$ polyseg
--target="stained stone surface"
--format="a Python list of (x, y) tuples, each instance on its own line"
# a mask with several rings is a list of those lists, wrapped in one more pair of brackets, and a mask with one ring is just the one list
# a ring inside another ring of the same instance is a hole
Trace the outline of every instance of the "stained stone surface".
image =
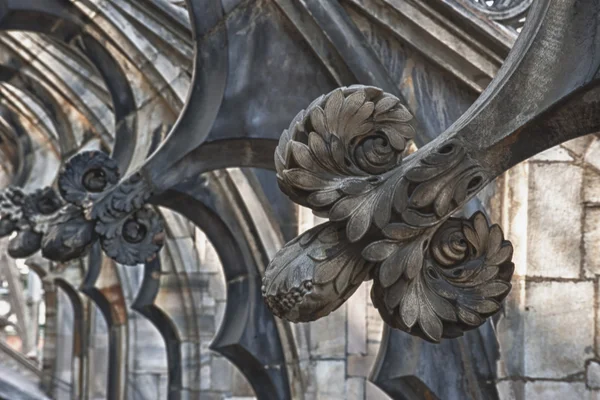
[(565, 399), (585, 399), (594, 400), (598, 397), (594, 393), (587, 392), (584, 383), (556, 382), (541, 381), (539, 382), (527, 382), (525, 385), (525, 389), (524, 398), (528, 400), (545, 400), (550, 398)]
[[(594, 356), (594, 286), (592, 282), (529, 282), (526, 289), (527, 295), (525, 306), (525, 328), (526, 338), (522, 353), (525, 360), (525, 375), (534, 378), (546, 378), (561, 379), (584, 371), (585, 360)], [(517, 351), (514, 347), (511, 351)]]
[(600, 243), (600, 208), (587, 207), (584, 223), (584, 233), (583, 237), (584, 241), (584, 265), (586, 276), (590, 278), (593, 278), (600, 274), (600, 248), (597, 243)]
[(562, 144), (561, 147), (566, 149), (577, 157), (582, 157), (590, 145), (590, 143), (596, 140), (596, 136), (592, 135), (588, 135), (579, 138), (573, 139)]
[(529, 160), (540, 161), (567, 161), (565, 162), (573, 161), (573, 158), (566, 149), (560, 146), (557, 146), (535, 155)]
[[(597, 166), (598, 139), (594, 134), (565, 143), (561, 146), (570, 153), (573, 161), (550, 161), (536, 160), (526, 163), (527, 169), (519, 165), (520, 174), (507, 174), (496, 200), (505, 201), (503, 214), (509, 223), (504, 226), (517, 254), (524, 253), (528, 262), (518, 266), (513, 282), (513, 289), (507, 301), (505, 314), (500, 317), (498, 328), (501, 355), (498, 365), (501, 380), (497, 385), (500, 399), (598, 399), (599, 353), (597, 345), (600, 334), (597, 286), (600, 272), (600, 254), (597, 249), (600, 238), (598, 231), (600, 216), (597, 206), (600, 196), (600, 176)], [(527, 190), (514, 196), (523, 177), (529, 182)], [(527, 211), (522, 213), (523, 204)]]
[(584, 176), (584, 201), (590, 205), (595, 204), (600, 205), (600, 171), (598, 171), (594, 168), (589, 167), (585, 169)]
[(316, 398), (319, 400), (332, 400), (339, 398), (340, 394), (345, 392), (345, 386), (344, 382), (345, 376), (345, 362), (340, 360), (341, 361), (317, 361), (315, 371), (317, 382), (317, 394)]
[(582, 208), (581, 207), (582, 168), (576, 165), (556, 163), (547, 164), (530, 162), (530, 183), (527, 271), (528, 276), (563, 278), (577, 278), (580, 274), (580, 264), (582, 256), (580, 246)]
[(346, 350), (346, 322), (347, 314), (346, 312), (347, 304), (332, 313), (326, 318), (321, 319), (310, 324), (310, 337), (311, 345), (310, 350), (312, 355), (322, 358), (344, 358)]
[(588, 388), (596, 390), (600, 389), (600, 364), (596, 361), (592, 361), (588, 363), (586, 371), (586, 384)]
[(587, 149), (583, 160), (598, 171), (600, 171), (600, 140), (596, 139), (592, 141), (592, 142)]

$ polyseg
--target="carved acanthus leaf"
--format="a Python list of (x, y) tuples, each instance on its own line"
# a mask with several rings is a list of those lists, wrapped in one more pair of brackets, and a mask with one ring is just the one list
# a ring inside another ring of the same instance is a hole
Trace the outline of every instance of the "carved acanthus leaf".
[(123, 264), (130, 265), (142, 263), (153, 258), (162, 246), (163, 228), (158, 213), (144, 205), (151, 195), (151, 187), (140, 173), (135, 173), (121, 181), (116, 162), (103, 152), (93, 151), (80, 153), (72, 158), (64, 167), (59, 178), (59, 189), (68, 204), (51, 217), (40, 219), (38, 231), (44, 233), (42, 244), (43, 252), (46, 257), (56, 261), (65, 261), (82, 256), (96, 239), (100, 239), (103, 248), (108, 255)]
[(19, 223), (23, 216), (23, 212), (22, 207), (26, 196), (19, 188), (13, 187), (9, 187), (0, 192), (0, 237), (8, 236), (9, 235), (16, 230)]
[[(321, 317), (340, 305), (346, 297), (330, 288), (315, 293), (316, 276), (336, 277), (353, 273), (349, 268), (363, 259), (374, 281), (372, 297), (384, 320), (390, 325), (435, 342), (444, 337), (454, 337), (478, 326), (497, 310), (510, 288), (512, 247), (503, 237), (499, 226), (489, 227), (485, 215), (478, 213), (468, 220), (451, 218), (451, 214), (462, 206), (492, 178), (493, 174), (482, 166), (468, 144), (457, 137), (443, 138), (402, 159), (406, 142), (414, 133), (409, 112), (396, 98), (375, 88), (356, 86), (338, 89), (318, 99), (298, 115), (283, 134), (276, 151), (275, 160), (280, 188), (297, 203), (312, 208), (315, 214), (328, 217), (332, 222), (313, 229), (290, 243), (275, 257), (265, 272), (265, 296), (267, 303), (276, 315), (295, 322), (313, 320)], [(326, 256), (320, 260), (311, 254), (322, 247)], [(303, 290), (305, 282), (310, 282), (311, 291)], [(330, 232), (335, 232), (335, 240), (329, 240)], [(350, 279), (353, 286), (361, 283)]]
[(96, 219), (105, 224), (109, 224), (114, 223), (133, 212), (142, 208), (152, 194), (151, 188), (141, 174), (136, 172), (123, 180), (119, 185), (106, 191), (103, 196), (97, 199), (93, 199), (84, 204), (86, 211), (86, 217), (90, 219)]
[(275, 160), (280, 187), (296, 203), (312, 208), (315, 214), (327, 217), (333, 221), (347, 221), (346, 233), (351, 243), (361, 240), (373, 226), (381, 230), (391, 223), (401, 222), (416, 227), (427, 227), (443, 221), (453, 211), (488, 182), (490, 175), (473, 158), (469, 157), (462, 143), (457, 140), (450, 140), (437, 148), (423, 149), (401, 161), (406, 142), (415, 132), (410, 123), (413, 115), (394, 97), (371, 87), (352, 87), (345, 89), (338, 89), (318, 99), (296, 116), (288, 130), (284, 131), (276, 151)]
[(46, 258), (57, 261), (66, 261), (81, 257), (86, 253), (97, 238), (95, 231), (95, 223), (86, 219), (83, 213), (82, 209), (72, 204), (67, 204), (51, 216), (40, 218), (37, 225), (39, 230), (44, 232), (41, 242), (42, 255)]
[(502, 232), (498, 225), (489, 226), (485, 216), (478, 211), (469, 220), (450, 218), (437, 229), (431, 228), (414, 237), (401, 241), (383, 240), (367, 246), (363, 253), (366, 259), (377, 263), (372, 299), (385, 321), (391, 326), (420, 336), (430, 341), (438, 342), (442, 337), (455, 337), (482, 324), (485, 319), (499, 310), (501, 302), (510, 290), (510, 282), (514, 267), (511, 261), (512, 245), (504, 240)]
[[(412, 116), (396, 97), (372, 87), (353, 86), (338, 89), (316, 100), (306, 110), (299, 113), (282, 136), (275, 155), (275, 161), (280, 188), (296, 202), (311, 208), (319, 215), (329, 216), (332, 220), (350, 219), (348, 231), (351, 242), (359, 240), (367, 231), (375, 215), (383, 215), (374, 211), (388, 207), (392, 187), (381, 187), (386, 178), (382, 174), (399, 165), (408, 140), (414, 136), (414, 129), (411, 124)], [(385, 215), (374, 223), (384, 225)]]
[(270, 309), (278, 316), (294, 322), (312, 321), (329, 314), (340, 306), (360, 285), (367, 277), (374, 264), (368, 262), (361, 257), (360, 247), (349, 242), (345, 237), (343, 224), (329, 222), (314, 227), (290, 242), (278, 252), (267, 268), (263, 282), (263, 295)]

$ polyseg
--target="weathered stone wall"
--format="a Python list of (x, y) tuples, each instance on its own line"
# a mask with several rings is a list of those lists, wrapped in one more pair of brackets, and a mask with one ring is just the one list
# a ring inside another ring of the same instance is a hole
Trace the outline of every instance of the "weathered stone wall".
[(550, 398), (595, 399), (600, 397), (600, 383), (598, 307), (598, 275), (600, 271), (600, 254), (597, 249), (600, 242), (600, 141), (594, 134), (564, 144), (549, 150), (512, 169), (497, 184), (498, 191), (492, 202), (496, 216), (501, 218), (509, 239), (514, 243), (516, 268), (512, 292), (507, 301), (506, 309), (498, 325), (498, 333), (502, 356), (498, 365), (500, 378), (498, 384), (502, 397), (509, 399), (546, 399)]

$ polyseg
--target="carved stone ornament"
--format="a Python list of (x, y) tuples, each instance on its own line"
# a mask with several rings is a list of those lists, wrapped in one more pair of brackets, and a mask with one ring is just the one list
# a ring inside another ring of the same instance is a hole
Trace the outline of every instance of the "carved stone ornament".
[(11, 257), (18, 258), (28, 257), (40, 249), (42, 238), (42, 234), (37, 228), (35, 220), (41, 216), (50, 215), (56, 211), (61, 207), (62, 203), (55, 191), (51, 188), (39, 189), (30, 194), (26, 194), (18, 188), (13, 187), (9, 187), (0, 193), (0, 237), (4, 237), (10, 235), (15, 232), (9, 243), (8, 252)]
[(313, 228), (291, 242), (278, 252), (266, 270), (263, 291), (268, 306), (278, 316), (294, 322), (310, 321), (325, 316), (340, 306), (365, 279), (373, 279), (372, 300), (388, 325), (434, 342), (444, 337), (455, 337), (482, 324), (485, 319), (500, 309), (500, 303), (510, 290), (510, 281), (513, 271), (511, 244), (504, 240), (501, 229), (496, 225), (490, 226), (483, 213), (476, 213), (469, 219), (450, 218), (452, 214), (492, 179), (493, 175), (476, 160), (458, 138), (450, 138), (406, 156), (406, 145), (415, 135), (412, 115), (399, 99), (374, 87), (354, 86), (338, 89), (314, 101), (306, 110), (299, 113), (282, 135), (275, 156), (278, 181), (282, 190), (296, 203), (313, 209), (314, 213), (331, 221)]
[(133, 265), (153, 259), (161, 248), (164, 234), (161, 219), (153, 209), (145, 204), (151, 194), (149, 187), (138, 172), (119, 182), (120, 176), (116, 162), (104, 153), (96, 151), (78, 153), (65, 164), (58, 179), (58, 188), (64, 203), (52, 188), (39, 190), (27, 196), (21, 190), (10, 187), (0, 194), (0, 235), (5, 236), (16, 230), (17, 236), (10, 241), (9, 252), (12, 257), (26, 257), (41, 249), (43, 256), (51, 260), (63, 262), (83, 256), (96, 240), (100, 240), (103, 250), (112, 258), (122, 264)]

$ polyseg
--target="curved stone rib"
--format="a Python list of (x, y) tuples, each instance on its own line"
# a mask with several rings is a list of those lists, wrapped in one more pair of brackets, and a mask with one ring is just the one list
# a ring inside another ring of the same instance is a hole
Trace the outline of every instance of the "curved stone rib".
[(198, 322), (202, 320), (200, 309), (195, 306), (202, 302), (202, 298), (198, 294), (198, 262), (192, 240), (189, 236), (189, 224), (176, 216), (169, 210), (161, 209), (162, 216), (169, 221), (168, 230), (168, 236), (165, 242), (165, 250), (160, 254), (161, 260), (161, 271), (157, 276), (159, 288), (152, 304), (169, 322), (176, 334), (181, 360), (181, 384), (178, 390), (182, 397), (199, 397), (200, 383), (201, 347), (202, 335), (202, 329)]
[[(72, 70), (57, 69), (56, 64), (63, 54), (70, 54), (50, 39), (42, 40), (37, 34), (28, 34), (40, 40), (35, 42), (34, 51), (44, 50), (42, 60), (34, 65), (26, 63), (30, 49), (18, 43), (22, 36), (17, 36), (17, 32), (3, 32), (1, 37), (4, 56), (11, 69), (13, 65), (20, 72), (11, 79), (11, 84), (19, 88), (24, 85), (36, 98), (32, 99), (43, 103), (42, 108), (47, 109), (59, 122), (61, 126), (56, 128), (61, 141), (67, 141), (66, 146), (67, 151), (60, 151), (63, 157), (70, 157), (77, 148), (73, 148), (78, 139), (85, 139), (83, 135), (92, 133), (102, 143), (108, 147), (113, 141), (107, 130), (108, 121), (103, 121), (102, 116), (109, 112), (109, 107), (102, 102), (110, 100), (109, 94), (103, 91), (100, 82), (88, 65), (79, 64), (76, 73)], [(91, 90), (85, 94), (91, 96), (92, 90), (95, 96), (83, 100), (78, 90), (82, 85), (91, 86)], [(67, 115), (67, 119), (63, 123), (59, 112), (55, 114), (51, 103), (53, 101), (57, 102), (59, 107)], [(38, 86), (45, 89), (54, 100), (48, 100), (46, 96), (38, 90)], [(53, 68), (48, 65), (53, 62)], [(25, 35), (21, 31), (18, 35)]]
[[(128, 166), (133, 165), (132, 170), (143, 164), (149, 149), (155, 145), (156, 127), (147, 127), (146, 123), (154, 123), (153, 119), (144, 117), (152, 114), (155, 103), (163, 103), (174, 112), (183, 104), (177, 101), (169, 101), (178, 98), (170, 91), (175, 90), (169, 77), (164, 75), (165, 71), (156, 72), (151, 68), (151, 59), (143, 74), (136, 74), (138, 67), (131, 62), (130, 58), (144, 59), (152, 54), (145, 54), (133, 44), (129, 40), (117, 26), (111, 26), (111, 22), (105, 20), (105, 12), (120, 21), (120, 26), (132, 24), (125, 20), (121, 12), (108, 3), (102, 4), (93, 21), (88, 21), (85, 12), (78, 10), (79, 3), (62, 9), (51, 1), (41, 4), (26, 2), (10, 5), (5, 14), (3, 23), (8, 27), (47, 32), (48, 27), (40, 26), (29, 27), (26, 16), (33, 11), (43, 14), (47, 19), (60, 22), (62, 29), (48, 32), (60, 40), (76, 36), (74, 43), (95, 65), (104, 79), (111, 95), (115, 112), (117, 133), (113, 151), (113, 155), (122, 170), (127, 171)], [(162, 90), (164, 94), (149, 102), (154, 93), (152, 86), (157, 90)], [(112, 32), (110, 40), (106, 35), (105, 30)], [(164, 115), (164, 119), (170, 119), (171, 115)], [(147, 40), (140, 36), (139, 41)], [(132, 25), (131, 30), (138, 29)], [(159, 140), (163, 138), (158, 132)]]
[[(118, 62), (92, 35), (85, 33), (84, 29), (89, 28), (87, 17), (74, 6), (65, 7), (57, 1), (37, 2), (29, 0), (22, 2), (11, 2), (0, 18), (0, 29), (9, 29), (28, 30), (48, 34), (66, 43), (79, 33), (83, 33), (80, 41), (76, 42), (79, 48), (94, 64), (103, 77), (112, 98), (115, 112), (117, 131), (114, 150), (114, 154), (118, 161), (120, 166), (125, 169), (129, 163), (135, 147), (134, 131), (130, 128), (135, 125), (135, 101), (129, 81)], [(27, 18), (32, 13), (41, 14), (54, 23), (45, 25), (37, 23), (35, 18)], [(57, 30), (51, 27), (59, 23), (62, 28)]]
[[(103, 68), (101, 72), (111, 92), (123, 97), (122, 104), (115, 104), (116, 132), (112, 156), (118, 161), (119, 166), (126, 174), (134, 172), (145, 162), (149, 153), (154, 151), (165, 135), (161, 127), (163, 121), (171, 125), (184, 103), (181, 99), (180, 86), (187, 89), (188, 74), (183, 69), (192, 62), (187, 59), (171, 60), (168, 54), (160, 58), (161, 62), (156, 62), (161, 52), (177, 45), (166, 41), (159, 32), (148, 33), (140, 24), (142, 20), (128, 18), (125, 3), (108, 1), (95, 4), (93, 23), (86, 26), (80, 39), (76, 44), (81, 47), (93, 62)], [(77, 2), (75, 5), (85, 10), (88, 6)], [(162, 37), (158, 40), (152, 40), (153, 35)], [(176, 60), (186, 65), (181, 69)], [(116, 63), (115, 68), (110, 68), (111, 63)]]
[(32, 144), (31, 137), (26, 134), (25, 130), (12, 110), (7, 107), (2, 105), (0, 108), (0, 132), (5, 132), (1, 136), (10, 135), (14, 137), (10, 138), (16, 145), (16, 150), (14, 153), (15, 158), (7, 157), (13, 165), (12, 185), (22, 186), (27, 180), (32, 169), (33, 160), (32, 153)]
[[(111, 257), (123, 264), (129, 265), (138, 263), (155, 256), (162, 243), (162, 224), (154, 212), (144, 205), (154, 190), (152, 179), (201, 143), (208, 135), (219, 108), (225, 85), (227, 58), (225, 24), (220, 22), (222, 15), (220, 2), (195, 0), (189, 4), (194, 35), (198, 37), (210, 32), (204, 40), (197, 40), (192, 88), (185, 107), (178, 121), (165, 141), (139, 170), (135, 171), (119, 182), (104, 182), (102, 175), (115, 168), (105, 157), (106, 165), (95, 163), (92, 156), (78, 155), (68, 164), (61, 180), (63, 193), (70, 197), (69, 190), (79, 192), (77, 200), (68, 200), (76, 206), (68, 205), (43, 222), (45, 231), (44, 246), (45, 254), (54, 259), (64, 261), (83, 254), (98, 234), (104, 249)], [(5, 27), (26, 28), (27, 23), (23, 17), (33, 9), (47, 16), (64, 22), (64, 29), (52, 34), (60, 36), (83, 28), (82, 21), (86, 19), (75, 10), (63, 10), (52, 2), (39, 6), (26, 2), (12, 5), (1, 15)], [(75, 181), (84, 178), (87, 174), (98, 174), (87, 183)], [(111, 57), (95, 60), (106, 66)], [(86, 46), (99, 47), (91, 38)], [(78, 230), (73, 241), (65, 235), (73, 236), (73, 230)], [(74, 179), (62, 179), (71, 175)], [(106, 80), (111, 76), (104, 73)], [(85, 207), (85, 221), (82, 215)]]
[[(195, 178), (204, 173), (220, 169), (250, 167), (274, 170), (273, 155), (278, 142), (272, 139), (246, 138), (241, 136), (206, 142), (188, 154), (167, 171), (162, 174), (158, 181), (153, 182), (158, 190), (166, 190), (173, 186), (173, 182), (184, 182)], [(227, 157), (222, 156), (226, 151)]]
[(163, 143), (141, 168), (144, 174), (149, 176), (151, 181), (155, 180), (161, 173), (203, 142), (208, 136), (215, 120), (224, 94), (228, 67), (227, 35), (225, 23), (222, 18), (223, 14), (221, 3), (217, 1), (207, 0), (187, 0), (192, 28), (192, 33), (195, 43), (194, 69), (190, 91), (185, 106), (173, 128)]
[(136, 133), (137, 116), (136, 104), (131, 84), (121, 66), (107, 50), (91, 37), (86, 35), (77, 42), (78, 47), (90, 60), (100, 73), (111, 96), (115, 119), (114, 143), (112, 149), (111, 155), (116, 161), (121, 170), (126, 171), (132, 160), (137, 142)]
[[(490, 399), (497, 398), (497, 389), (495, 385), (496, 373), (495, 368), (488, 358), (485, 346), (485, 337), (494, 337), (492, 323), (489, 321), (479, 329), (466, 332), (464, 337), (454, 340), (447, 340), (437, 344), (424, 342), (418, 338), (385, 326), (378, 355), (368, 379), (393, 399), (415, 398), (420, 399), (473, 398)], [(441, 358), (445, 360), (443, 364), (432, 362)], [(460, 384), (448, 384), (448, 382), (460, 382)], [(405, 355), (399, 358), (399, 354)]]
[(86, 378), (86, 360), (88, 356), (88, 348), (89, 344), (88, 330), (86, 326), (87, 317), (86, 315), (89, 311), (89, 301), (82, 296), (73, 285), (72, 279), (54, 278), (55, 285), (67, 295), (73, 309), (72, 354), (71, 367), (73, 396), (80, 396), (84, 393)]
[[(46, 334), (44, 342), (44, 356), (42, 370), (42, 387), (51, 396), (56, 395), (55, 391), (66, 391), (75, 396), (79, 396), (87, 385), (88, 376), (86, 377), (89, 339), (86, 324), (88, 309), (88, 305), (86, 297), (79, 293), (77, 289), (83, 277), (82, 268), (79, 262), (64, 265), (54, 266), (47, 262), (36, 257), (28, 259), (26, 263), (39, 277), (42, 281), (44, 292), (44, 298), (46, 306)], [(64, 365), (65, 359), (58, 353), (60, 341), (58, 339), (58, 294), (60, 289), (65, 293), (74, 316), (71, 335), (73, 339), (71, 343), (72, 349), (72, 358), (67, 361), (69, 365)], [(65, 367), (69, 370), (79, 372), (71, 377), (71, 382), (66, 382), (57, 377), (59, 367)]]
[[(195, 185), (190, 184), (189, 189), (181, 188), (182, 192), (168, 191), (155, 200), (160, 205), (166, 206), (184, 215), (193, 221), (211, 240), (221, 260), (227, 282), (228, 298), (224, 320), (210, 348), (222, 354), (235, 364), (246, 377), (259, 398), (272, 399), (291, 399), (286, 368), (279, 335), (274, 320), (260, 299), (260, 274), (257, 269), (251, 249), (247, 248), (245, 240), (236, 236), (233, 232), (242, 232), (235, 217), (227, 213), (226, 197), (216, 195), (216, 188), (208, 192), (192, 190)], [(184, 192), (190, 190), (190, 195)]]
[(80, 290), (90, 298), (100, 310), (106, 322), (108, 330), (108, 371), (107, 394), (108, 398), (119, 400), (127, 399), (127, 391), (126, 378), (128, 370), (127, 366), (128, 362), (127, 353), (128, 340), (127, 335), (127, 313), (124, 295), (115, 265), (112, 260), (103, 257), (98, 244), (97, 243), (89, 254), (86, 275), (82, 283)]
[[(58, 139), (60, 152), (62, 154), (70, 154), (76, 149), (76, 143), (71, 126), (62, 107), (50, 91), (40, 82), (21, 73), (21, 68), (13, 69), (6, 65), (0, 65), (0, 76), (11, 76), (10, 81), (10, 85), (15, 87), (25, 94), (29, 98), (45, 110), (47, 114), (54, 117), (53, 123), (57, 132), (61, 132)], [(45, 130), (51, 132), (50, 127), (44, 126)], [(54, 138), (51, 134), (48, 135)]]
[(154, 301), (159, 290), (159, 279), (161, 268), (160, 260), (158, 257), (153, 260), (145, 264), (143, 280), (138, 293), (131, 307), (134, 310), (138, 311), (154, 325), (160, 333), (165, 343), (167, 355), (167, 361), (169, 369), (168, 376), (168, 391), (167, 398), (170, 400), (177, 400), (181, 398), (182, 378), (181, 362), (182, 358), (180, 343), (176, 330), (168, 316), (159, 308), (154, 305)]
[[(533, 2), (525, 27), (495, 79), (466, 113), (444, 133), (437, 143), (451, 137), (457, 137), (470, 152), (477, 155), (484, 167), (489, 168), (496, 175), (530, 156), (569, 139), (596, 131), (600, 126), (598, 94), (594, 88), (600, 63), (600, 52), (597, 29), (600, 6), (596, 1), (566, 1), (545, 0)], [(554, 21), (561, 21), (559, 27)]]

